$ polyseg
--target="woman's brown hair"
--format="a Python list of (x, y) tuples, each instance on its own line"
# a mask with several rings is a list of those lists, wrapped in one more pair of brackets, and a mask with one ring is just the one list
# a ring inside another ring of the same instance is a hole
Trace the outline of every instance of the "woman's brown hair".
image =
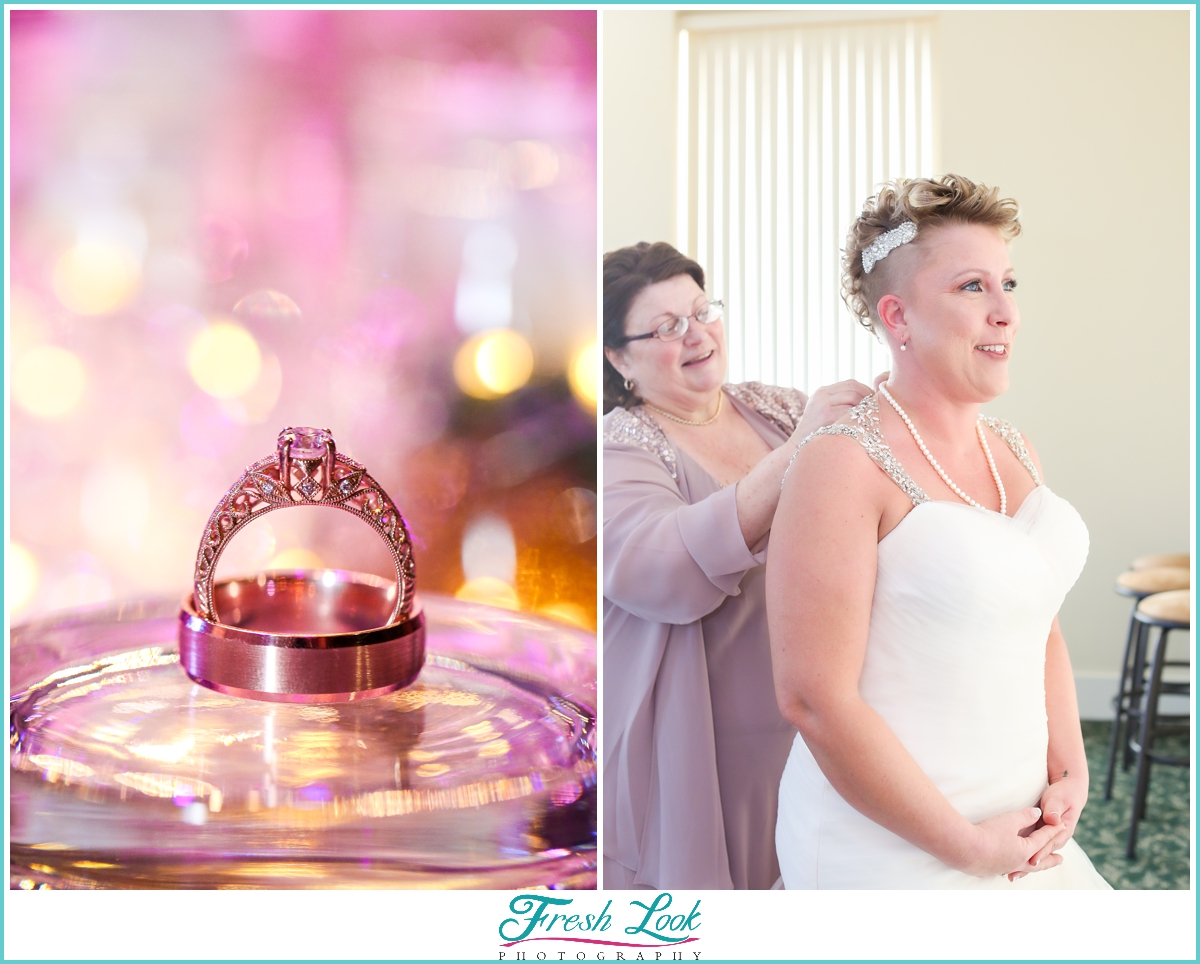
[[(603, 346), (619, 351), (627, 344), (625, 326), (630, 307), (639, 294), (651, 285), (684, 274), (690, 275), (703, 290), (705, 281), (703, 269), (696, 263), (665, 242), (641, 243), (609, 252), (603, 256)], [(625, 389), (624, 379), (605, 357), (603, 361), (603, 413), (617, 407), (630, 408), (642, 402), (635, 390)]]

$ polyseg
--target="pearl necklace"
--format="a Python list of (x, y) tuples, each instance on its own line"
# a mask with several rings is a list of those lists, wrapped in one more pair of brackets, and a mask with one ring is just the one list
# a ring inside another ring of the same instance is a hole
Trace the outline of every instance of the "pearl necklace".
[[(906, 413), (891, 395), (883, 384), (879, 384), (879, 391), (903, 420), (924, 456), (951, 490), (970, 505), (979, 508), (985, 508), (967, 495), (954, 483), (928, 450), (923, 440)], [(978, 419), (976, 425), (976, 432), (984, 452), (1000, 498), (1000, 514), (1005, 516), (1007, 506), (1006, 493), (984, 433), (982, 419)]]
[(717, 409), (713, 416), (705, 420), (689, 420), (681, 418), (666, 411), (652, 404), (647, 401), (643, 401), (643, 404), (654, 411), (670, 419), (681, 424), (696, 426), (705, 426), (713, 423), (717, 418), (721, 412), (723, 397), (723, 391), (719, 391)]

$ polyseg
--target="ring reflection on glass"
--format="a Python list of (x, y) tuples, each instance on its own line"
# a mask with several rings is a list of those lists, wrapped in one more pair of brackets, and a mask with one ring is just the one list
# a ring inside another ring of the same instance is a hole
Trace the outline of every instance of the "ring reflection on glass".
[(400, 621), (380, 625), (394, 606), (396, 584), (372, 575), (333, 570), (265, 573), (216, 583), (211, 590), (227, 621), (219, 623), (200, 614), (190, 593), (184, 599), (179, 621), (180, 664), (194, 681), (215, 690), (237, 696), (277, 702), (341, 702), (378, 696), (412, 683), (424, 665), (425, 619), (419, 608)]
[(346, 511), (367, 522), (387, 545), (395, 568), (398, 589), (389, 615), (379, 625), (391, 624), (410, 615), (415, 588), (415, 573), (410, 535), (403, 519), (390, 497), (359, 463), (337, 452), (333, 437), (328, 430), (300, 427), (284, 429), (278, 436), (276, 453), (252, 464), (222, 498), (207, 523), (197, 556), (194, 575), (194, 602), (196, 614), (214, 623), (220, 621), (213, 590), (213, 579), (220, 556), (234, 535), (255, 519), (277, 509), (302, 505), (328, 506)]

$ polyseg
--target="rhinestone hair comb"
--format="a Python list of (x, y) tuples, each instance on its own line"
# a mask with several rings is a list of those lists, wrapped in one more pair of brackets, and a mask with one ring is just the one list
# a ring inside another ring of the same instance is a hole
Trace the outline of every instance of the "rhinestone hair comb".
[(906, 222), (876, 238), (862, 253), (862, 262), (864, 273), (869, 275), (877, 262), (886, 258), (891, 251), (900, 246), (913, 240), (917, 234), (917, 227), (914, 222)]

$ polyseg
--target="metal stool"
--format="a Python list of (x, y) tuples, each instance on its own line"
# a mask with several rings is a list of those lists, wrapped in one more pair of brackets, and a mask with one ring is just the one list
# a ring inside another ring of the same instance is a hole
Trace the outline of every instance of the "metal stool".
[[(1136, 717), (1139, 724), (1138, 739), (1129, 743), (1137, 754), (1137, 766), (1134, 795), (1126, 853), (1129, 859), (1135, 858), (1138, 823), (1144, 816), (1150, 776), (1151, 763), (1173, 766), (1190, 766), (1188, 756), (1176, 757), (1154, 752), (1155, 737), (1166, 732), (1189, 732), (1189, 716), (1159, 715), (1158, 704), (1160, 696), (1167, 694), (1190, 696), (1190, 682), (1168, 682), (1161, 679), (1166, 666), (1190, 666), (1189, 660), (1166, 660), (1167, 640), (1171, 630), (1190, 630), (1191, 590), (1176, 590), (1148, 596), (1139, 603), (1135, 611), (1135, 618), (1145, 629), (1141, 635), (1148, 640), (1150, 627), (1158, 627), (1159, 631), (1153, 652), (1144, 703), (1129, 708), (1129, 721), (1131, 725)], [(1144, 674), (1144, 664), (1135, 667), (1139, 678)]]
[[(1148, 627), (1136, 618), (1138, 606), (1143, 599), (1154, 594), (1169, 591), (1190, 589), (1190, 569), (1175, 567), (1148, 567), (1123, 573), (1117, 578), (1115, 589), (1120, 594), (1132, 597), (1134, 601), (1122, 662), (1120, 681), (1114, 702), (1115, 710), (1108, 757), (1104, 794), (1105, 801), (1111, 799), (1117, 755), (1125, 729), (1125, 748), (1122, 754), (1122, 769), (1127, 771), (1133, 761), (1133, 752), (1129, 745), (1133, 730), (1128, 728), (1130, 710), (1139, 706), (1145, 683), (1145, 650)], [(1135, 561), (1134, 566), (1147, 559), (1177, 558), (1179, 557), (1147, 556)]]

